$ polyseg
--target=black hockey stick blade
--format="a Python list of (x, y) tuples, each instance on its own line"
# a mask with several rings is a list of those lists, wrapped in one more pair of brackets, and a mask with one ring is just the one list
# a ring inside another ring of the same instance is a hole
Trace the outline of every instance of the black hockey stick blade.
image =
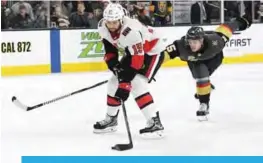
[(18, 107), (26, 111), (30, 110), (30, 107), (27, 106), (23, 104), (14, 96), (12, 98), (12, 102)]
[(121, 151), (128, 150), (133, 148), (133, 144), (131, 143), (127, 144), (117, 144), (111, 148), (114, 150)]

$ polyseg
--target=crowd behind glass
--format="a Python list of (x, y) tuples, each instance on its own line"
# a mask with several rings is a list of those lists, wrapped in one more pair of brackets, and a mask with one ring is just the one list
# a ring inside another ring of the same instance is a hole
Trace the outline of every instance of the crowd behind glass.
[[(128, 12), (129, 16), (137, 19), (146, 25), (159, 26), (170, 26), (196, 24), (219, 24), (225, 21), (228, 21), (237, 16), (241, 15), (245, 12), (250, 14), (252, 16), (254, 23), (263, 23), (263, 0), (259, 1), (207, 1), (185, 0), (172, 0), (170, 1), (118, 1)], [(13, 1), (1, 0), (1, 29), (8, 30), (18, 29), (55, 28), (59, 28), (63, 29), (68, 28), (81, 28), (92, 29), (97, 28), (97, 25), (102, 16), (104, 8), (108, 5), (109, 0), (85, 1), (25, 1)]]

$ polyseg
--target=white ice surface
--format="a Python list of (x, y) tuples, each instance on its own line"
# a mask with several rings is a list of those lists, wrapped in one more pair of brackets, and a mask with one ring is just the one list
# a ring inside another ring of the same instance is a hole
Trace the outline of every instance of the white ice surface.
[(119, 129), (116, 133), (103, 135), (93, 135), (93, 124), (105, 117), (106, 105), (106, 84), (102, 86), (28, 112), (18, 109), (11, 101), (11, 96), (16, 95), (25, 105), (33, 105), (81, 88), (89, 86), (106, 79), (110, 78), (111, 72), (97, 73), (60, 74), (52, 75), (19, 77), (3, 78), (1, 117), (1, 163), (19, 163), (21, 156), (48, 155), (160, 155), (263, 155), (263, 64), (248, 65), (224, 65), (218, 69), (211, 79), (216, 88), (211, 97), (211, 113), (208, 122), (198, 122), (195, 115), (199, 102), (192, 97), (195, 92), (195, 83), (186, 67), (182, 68), (175, 68), (161, 69), (156, 78), (158, 82), (153, 82), (150, 86), (155, 101), (160, 111), (160, 116), (165, 129), (166, 137), (161, 140), (146, 140), (139, 137), (138, 130), (145, 126), (145, 119), (131, 97), (126, 104), (127, 110), (134, 142), (134, 149), (125, 152), (112, 151), (110, 147), (118, 143), (127, 143), (127, 136), (122, 111), (119, 117)]

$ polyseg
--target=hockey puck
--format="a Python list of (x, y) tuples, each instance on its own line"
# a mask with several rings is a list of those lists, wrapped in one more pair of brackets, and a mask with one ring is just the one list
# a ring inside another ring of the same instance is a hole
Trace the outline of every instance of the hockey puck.
[(17, 99), (16, 98), (14, 95), (12, 98), (12, 102), (13, 102)]

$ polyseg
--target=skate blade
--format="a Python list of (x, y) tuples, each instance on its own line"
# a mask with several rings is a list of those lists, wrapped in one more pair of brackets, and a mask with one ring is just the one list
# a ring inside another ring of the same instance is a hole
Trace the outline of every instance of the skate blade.
[(111, 127), (110, 127), (103, 129), (95, 129), (94, 128), (93, 133), (97, 134), (101, 134), (112, 133), (117, 131), (117, 127), (115, 126)]
[(142, 138), (147, 139), (161, 139), (165, 136), (163, 130), (161, 130), (157, 131), (148, 133), (144, 133), (140, 134)]
[(197, 111), (196, 113), (198, 120), (198, 121), (202, 122), (203, 121), (208, 121), (208, 117), (209, 111)]
[(199, 122), (208, 121), (208, 117), (206, 116), (198, 116), (198, 120)]

